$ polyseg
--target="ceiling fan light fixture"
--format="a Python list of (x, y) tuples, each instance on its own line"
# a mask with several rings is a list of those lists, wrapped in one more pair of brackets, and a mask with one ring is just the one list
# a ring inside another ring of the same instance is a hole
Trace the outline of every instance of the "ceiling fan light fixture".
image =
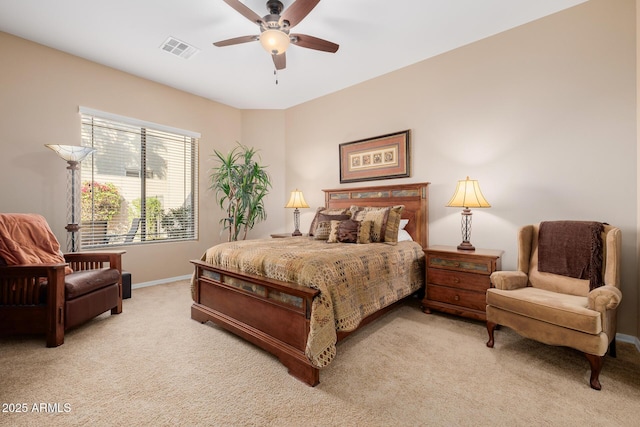
[(289, 35), (282, 31), (278, 29), (267, 29), (261, 33), (260, 38), (260, 42), (263, 48), (269, 53), (273, 55), (283, 54), (287, 49), (290, 43)]

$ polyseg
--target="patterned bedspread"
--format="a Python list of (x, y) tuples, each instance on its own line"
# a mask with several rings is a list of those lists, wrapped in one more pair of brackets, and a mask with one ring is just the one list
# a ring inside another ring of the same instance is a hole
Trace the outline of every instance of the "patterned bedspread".
[(301, 237), (297, 238), (248, 240), (220, 244), (209, 249), (202, 258), (205, 262), (222, 267), (230, 267), (249, 273), (310, 287), (322, 291), (313, 301), (306, 355), (314, 366), (320, 368), (329, 364), (336, 354), (337, 331), (353, 331), (365, 317), (420, 289), (424, 282), (424, 254), (421, 246), (415, 242), (400, 242), (395, 246), (382, 243), (363, 244), (329, 243)]

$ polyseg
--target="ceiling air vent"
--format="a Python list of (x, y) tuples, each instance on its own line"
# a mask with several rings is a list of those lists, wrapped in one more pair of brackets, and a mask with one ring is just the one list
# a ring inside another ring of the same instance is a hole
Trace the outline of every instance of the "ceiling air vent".
[(170, 37), (162, 44), (161, 49), (172, 54), (180, 57), (185, 59), (189, 58), (199, 51), (199, 49), (173, 37)]

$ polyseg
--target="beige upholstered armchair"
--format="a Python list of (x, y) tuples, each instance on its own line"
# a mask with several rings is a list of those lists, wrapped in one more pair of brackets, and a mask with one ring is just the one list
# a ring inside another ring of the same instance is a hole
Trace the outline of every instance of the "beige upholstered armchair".
[(621, 300), (620, 279), (621, 230), (606, 224), (577, 221), (556, 221), (524, 226), (518, 232), (518, 271), (495, 271), (491, 276), (492, 287), (487, 291), (486, 300), (487, 329), (489, 336), (487, 347), (494, 347), (494, 332), (498, 324), (508, 327), (525, 337), (551, 345), (565, 346), (583, 351), (591, 367), (590, 386), (597, 390), (601, 389), (599, 378), (606, 352), (615, 358), (616, 310)]

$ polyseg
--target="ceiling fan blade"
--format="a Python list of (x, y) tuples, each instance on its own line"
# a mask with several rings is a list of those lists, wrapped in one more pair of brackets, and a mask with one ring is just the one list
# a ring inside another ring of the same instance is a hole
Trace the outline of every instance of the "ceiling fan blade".
[(334, 53), (339, 49), (339, 45), (326, 40), (311, 36), (302, 34), (291, 34), (292, 43), (298, 46), (311, 49)]
[(287, 20), (290, 24), (290, 28), (295, 26), (307, 16), (314, 7), (318, 4), (320, 0), (297, 0), (292, 4), (283, 12), (281, 16), (283, 20)]
[(272, 57), (276, 70), (281, 70), (285, 68), (286, 66), (286, 53), (276, 55), (272, 55)]
[(218, 47), (221, 47), (239, 44), (249, 42), (255, 41), (259, 39), (259, 36), (252, 35), (250, 36), (243, 36), (220, 41), (214, 43), (212, 44)]
[(262, 18), (245, 5), (238, 0), (222, 0), (238, 12), (244, 16), (251, 21), (259, 25), (262, 23)]

